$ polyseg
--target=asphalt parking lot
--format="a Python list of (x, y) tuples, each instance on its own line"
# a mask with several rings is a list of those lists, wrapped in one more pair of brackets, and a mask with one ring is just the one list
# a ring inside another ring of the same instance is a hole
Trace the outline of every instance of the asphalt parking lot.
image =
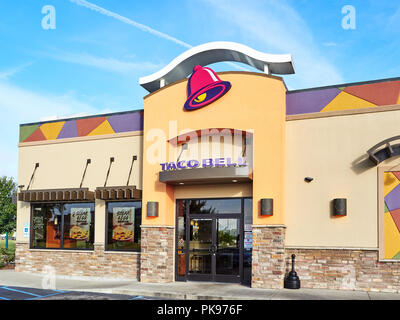
[(136, 295), (134, 296), (127, 295), (84, 292), (71, 291), (51, 290), (32, 288), (23, 287), (5, 286), (0, 286), (0, 300), (160, 300), (162, 298)]

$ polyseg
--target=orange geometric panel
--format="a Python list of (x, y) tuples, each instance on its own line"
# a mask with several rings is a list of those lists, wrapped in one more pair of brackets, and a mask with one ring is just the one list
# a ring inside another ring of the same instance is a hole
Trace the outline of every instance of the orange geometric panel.
[(390, 213), (397, 228), (400, 233), (400, 209), (397, 209), (390, 212)]
[(344, 91), (350, 94), (358, 97), (380, 106), (385, 105), (390, 105), (397, 104), (399, 98), (400, 88), (400, 81), (388, 81), (386, 82), (374, 83), (355, 86), (350, 86), (345, 88)]
[(46, 140), (46, 138), (40, 128), (39, 127), (36, 131), (31, 134), (28, 138), (23, 141), (25, 142), (30, 142)]
[(96, 118), (78, 119), (76, 120), (76, 124), (77, 128), (78, 136), (86, 136), (92, 131), (105, 121), (107, 119), (104, 117), (94, 117)]
[(377, 107), (374, 104), (364, 99), (359, 98), (344, 91), (341, 91), (336, 97), (321, 110), (321, 112), (337, 111), (342, 110), (346, 110), (366, 108)]
[(400, 181), (400, 172), (398, 171), (392, 171), (393, 175)]
[(40, 127), (42, 132), (45, 136), (47, 140), (53, 140), (57, 139), (58, 136), (65, 123), (65, 121), (60, 121), (62, 122), (54, 122), (42, 124)]
[(111, 134), (115, 133), (115, 132), (107, 120), (106, 119), (103, 123), (98, 126), (92, 131), (87, 135), (89, 136), (100, 135)]

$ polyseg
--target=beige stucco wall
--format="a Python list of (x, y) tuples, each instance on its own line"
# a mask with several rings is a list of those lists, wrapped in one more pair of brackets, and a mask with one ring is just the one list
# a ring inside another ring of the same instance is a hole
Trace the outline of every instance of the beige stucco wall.
[(175, 199), (205, 198), (212, 198), (235, 197), (252, 197), (252, 183), (238, 183), (236, 184), (205, 185), (178, 186), (174, 187), (174, 193)]
[[(367, 150), (384, 139), (400, 134), (400, 111), (384, 112), (291, 121), (287, 121), (286, 162), (286, 222), (287, 227), (286, 240), (286, 246), (312, 246), (377, 248), (378, 244), (378, 186), (377, 179), (378, 169), (365, 159)], [(340, 197), (347, 198), (347, 217), (334, 218), (330, 216), (330, 201)], [(380, 166), (387, 166), (400, 164), (400, 158), (396, 157), (383, 162)], [(304, 177), (311, 177), (315, 179), (310, 184), (304, 181)]]
[[(136, 155), (138, 159), (134, 162), (129, 185), (135, 185), (138, 189), (142, 189), (142, 146), (143, 136), (139, 133), (135, 135), (129, 136), (102, 139), (88, 140), (79, 138), (67, 143), (52, 143), (22, 144), (19, 148), (18, 185), (25, 185), (24, 190), (27, 188), (35, 165), (38, 161), (39, 165), (29, 190), (39, 189), (79, 188), (87, 160), (91, 158), (91, 162), (88, 166), (82, 187), (93, 191), (98, 187), (103, 187), (110, 161), (110, 157), (114, 157), (115, 160), (111, 167), (107, 186), (121, 186), (126, 185), (133, 155)], [(95, 215), (95, 243), (104, 243), (105, 235), (105, 202), (101, 200), (96, 200)], [(30, 204), (18, 201), (17, 208), (17, 241), (28, 242), (28, 238), (23, 238), (23, 225), (30, 220)]]

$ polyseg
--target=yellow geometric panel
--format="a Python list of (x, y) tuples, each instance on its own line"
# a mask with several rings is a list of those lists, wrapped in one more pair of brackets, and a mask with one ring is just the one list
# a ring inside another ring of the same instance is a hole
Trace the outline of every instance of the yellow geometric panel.
[(376, 105), (347, 93), (344, 91), (342, 91), (327, 105), (320, 112), (335, 111), (341, 110), (358, 109), (363, 108), (376, 107)]
[(113, 129), (107, 120), (106, 120), (103, 122), (96, 128), (88, 134), (88, 136), (103, 135), (107, 134), (111, 134), (115, 133)]
[(385, 198), (396, 186), (400, 184), (400, 182), (392, 172), (384, 172), (384, 194)]
[(61, 121), (63, 122), (46, 123), (40, 126), (40, 128), (47, 140), (53, 140), (57, 139), (58, 136), (65, 123), (65, 121)]
[(400, 250), (400, 234), (391, 216), (390, 212), (386, 212), (384, 215), (384, 235), (385, 249), (385, 253), (384, 255), (385, 259), (392, 259)]
[(397, 104), (400, 104), (400, 93), (397, 101)]

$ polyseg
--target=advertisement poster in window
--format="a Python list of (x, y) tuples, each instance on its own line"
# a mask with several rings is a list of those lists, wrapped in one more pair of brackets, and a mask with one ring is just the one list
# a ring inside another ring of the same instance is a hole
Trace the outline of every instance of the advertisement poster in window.
[[(44, 225), (45, 225), (43, 216), (33, 216), (32, 221), (32, 226), (34, 233), (34, 239), (36, 240), (40, 240), (44, 238)], [(40, 212), (40, 208), (39, 210), (35, 209)]]
[(76, 240), (80, 240), (89, 241), (89, 231), (91, 215), (91, 211), (90, 208), (71, 208), (70, 232), (70, 238)]
[(113, 240), (118, 241), (133, 242), (134, 238), (134, 219), (135, 207), (114, 207), (113, 210), (113, 231), (112, 236)]

